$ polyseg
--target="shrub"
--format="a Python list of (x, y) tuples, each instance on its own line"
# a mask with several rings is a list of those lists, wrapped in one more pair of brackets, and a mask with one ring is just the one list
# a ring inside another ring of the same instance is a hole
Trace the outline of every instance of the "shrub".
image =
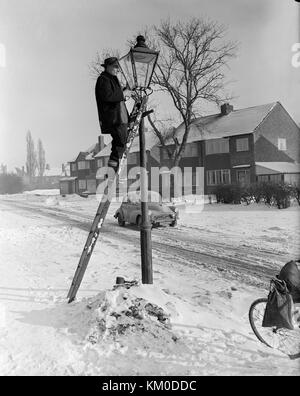
[(292, 196), (296, 199), (299, 205), (300, 205), (300, 186), (295, 186), (291, 187), (292, 192)]
[(266, 204), (271, 206), (272, 205), (274, 204), (274, 196), (276, 187), (274, 183), (268, 182), (261, 182), (263, 183), (259, 183), (257, 187), (260, 192), (260, 201), (262, 201)]
[(241, 186), (233, 184), (227, 185), (221, 185), (217, 186), (214, 192), (218, 203), (235, 204), (240, 204), (241, 202), (243, 190), (242, 190)]
[(9, 173), (5, 174), (0, 174), (0, 194), (12, 194), (19, 193), (23, 192), (24, 188), (23, 182), (22, 178), (12, 173)]
[(292, 190), (291, 186), (283, 183), (281, 184), (277, 184), (274, 189), (274, 202), (276, 206), (280, 209), (288, 208), (290, 206), (292, 195)]
[(263, 201), (267, 205), (276, 206), (280, 209), (289, 207), (291, 202), (291, 198), (293, 197), (293, 187), (287, 184), (283, 183), (265, 182), (255, 184), (253, 185), (255, 200), (258, 203)]
[(263, 200), (264, 196), (264, 183), (255, 183), (250, 186), (251, 192), (253, 199), (257, 204), (261, 202)]
[(284, 183), (262, 182), (243, 187), (237, 184), (217, 186), (214, 192), (218, 203), (237, 204), (244, 202), (248, 205), (253, 202), (259, 203), (263, 202), (267, 205), (273, 205), (281, 209), (289, 207), (291, 202), (291, 198), (295, 197), (300, 205), (300, 191), (299, 187), (293, 187)]
[(256, 184), (251, 184), (251, 185), (243, 187), (241, 187), (242, 194), (240, 199), (248, 205), (253, 202), (259, 203), (261, 201), (262, 197), (262, 189), (260, 185)]

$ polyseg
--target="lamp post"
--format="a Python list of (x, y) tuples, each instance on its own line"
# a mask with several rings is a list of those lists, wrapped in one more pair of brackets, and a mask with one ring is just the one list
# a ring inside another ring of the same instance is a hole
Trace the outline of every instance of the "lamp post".
[[(129, 53), (119, 60), (119, 64), (124, 78), (129, 89), (135, 91), (137, 100), (141, 101), (144, 97), (152, 93), (150, 86), (153, 74), (157, 61), (159, 53), (148, 48), (145, 43), (145, 38), (142, 36), (138, 36), (136, 45), (130, 49)], [(152, 258), (151, 225), (149, 217), (148, 204), (148, 186), (147, 165), (146, 146), (145, 141), (144, 118), (145, 114), (144, 112), (139, 128), (140, 160), (140, 178), (141, 200), (141, 206), (142, 220), (140, 229), (141, 239), (141, 254), (142, 284), (153, 284)]]

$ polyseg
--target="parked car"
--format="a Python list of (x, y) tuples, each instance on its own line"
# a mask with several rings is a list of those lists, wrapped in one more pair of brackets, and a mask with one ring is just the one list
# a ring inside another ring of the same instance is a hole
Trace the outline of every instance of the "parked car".
[[(152, 226), (164, 226), (168, 225), (173, 227), (177, 225), (178, 213), (176, 207), (162, 202), (158, 193), (149, 190), (148, 195), (148, 207), (150, 219)], [(125, 226), (126, 223), (138, 225), (136, 226), (140, 227), (142, 221), (141, 208), (141, 198), (139, 192), (129, 192), (124, 198), (122, 203), (120, 207), (116, 212), (114, 216), (117, 219), (120, 226)]]

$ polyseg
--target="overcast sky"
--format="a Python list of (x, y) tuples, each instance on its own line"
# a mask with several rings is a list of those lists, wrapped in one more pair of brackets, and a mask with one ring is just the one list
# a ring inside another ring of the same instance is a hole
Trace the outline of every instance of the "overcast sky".
[[(0, 66), (0, 163), (6, 163), (12, 171), (15, 166), (23, 166), (26, 160), (25, 137), (27, 130), (31, 130), (34, 139), (42, 138), (46, 152), (47, 161), (53, 167), (72, 159), (78, 152), (87, 148), (97, 140), (99, 129), (94, 92), (95, 81), (90, 76), (88, 66), (95, 56), (96, 52), (108, 47), (127, 52), (126, 41), (147, 25), (157, 24), (163, 19), (170, 17), (172, 21), (187, 20), (192, 17), (209, 17), (228, 27), (228, 39), (238, 40), (240, 44), (238, 57), (230, 63), (231, 69), (228, 73), (228, 80), (233, 80), (229, 90), (237, 97), (233, 101), (235, 109), (276, 101), (280, 101), (296, 121), (300, 123), (300, 68), (293, 68), (291, 64), (292, 53), (291, 48), (294, 43), (299, 42), (299, 4), (291, 0), (116, 0), (0, 0), (0, 49), (4, 44), (6, 51), (6, 67)], [(162, 114), (169, 111), (167, 101), (159, 103)]]

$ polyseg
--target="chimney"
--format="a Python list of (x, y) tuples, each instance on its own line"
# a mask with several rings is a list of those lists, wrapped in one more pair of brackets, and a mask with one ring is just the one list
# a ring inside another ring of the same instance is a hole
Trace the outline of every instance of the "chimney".
[(228, 103), (223, 103), (225, 104), (221, 105), (221, 114), (222, 116), (230, 114), (233, 110), (233, 106)]
[(102, 151), (105, 146), (104, 140), (104, 136), (100, 135), (99, 137), (98, 135), (98, 140), (99, 152)]

